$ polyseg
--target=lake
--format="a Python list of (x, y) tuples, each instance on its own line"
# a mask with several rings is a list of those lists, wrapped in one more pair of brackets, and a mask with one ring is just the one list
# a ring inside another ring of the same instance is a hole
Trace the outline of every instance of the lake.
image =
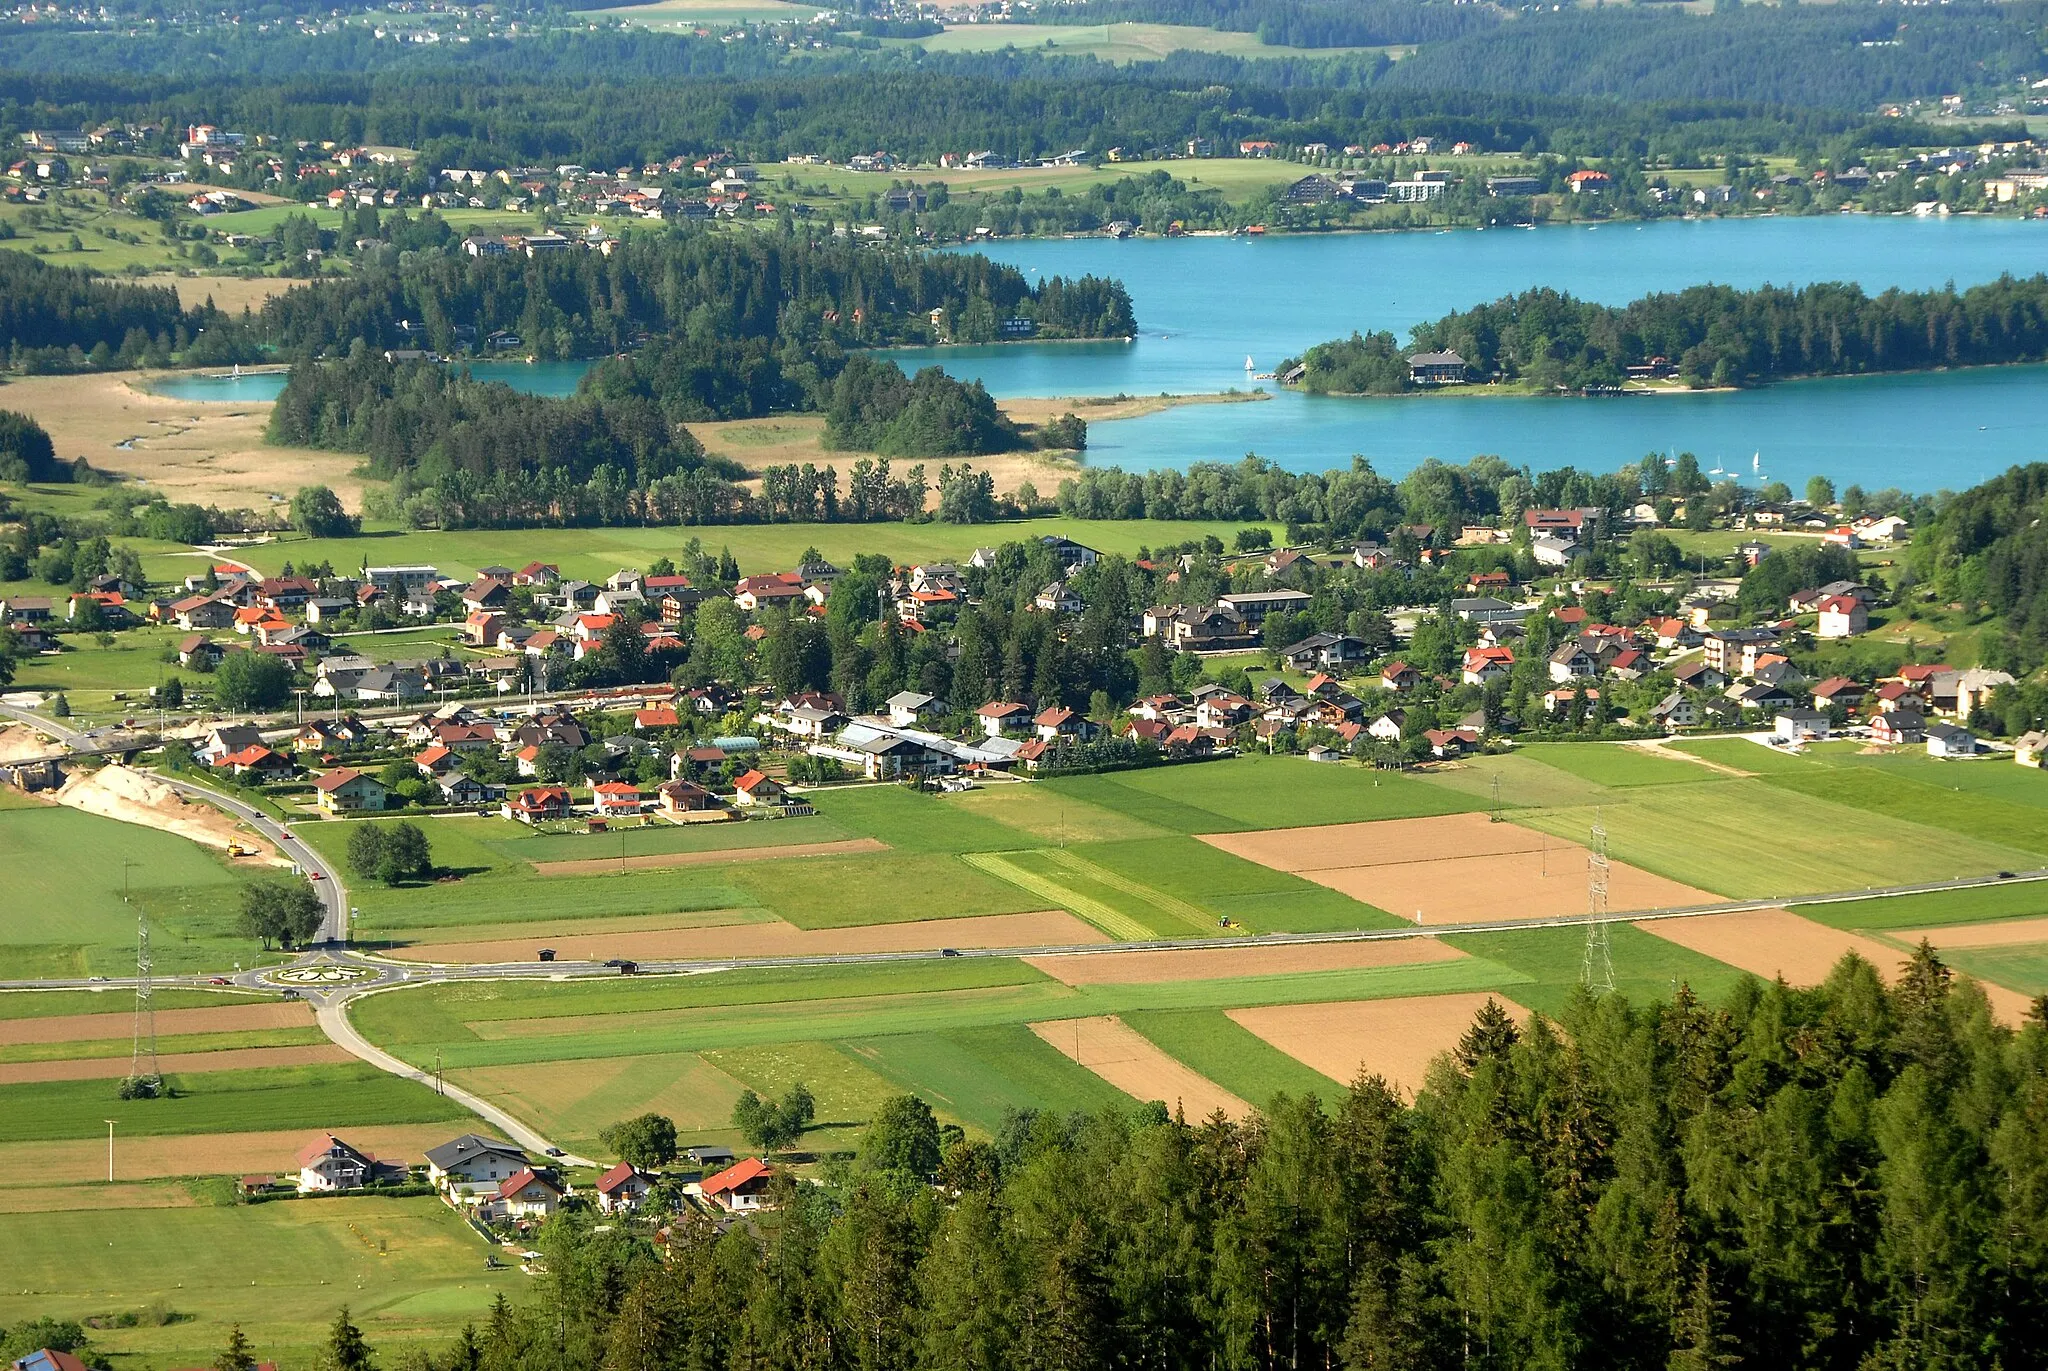
[[(1512, 292), (1547, 284), (1604, 304), (1711, 281), (1743, 287), (1851, 279), (1871, 290), (1968, 285), (2048, 270), (2048, 223), (2004, 219), (1835, 216), (1406, 233), (1310, 235), (1252, 238), (1015, 240), (980, 249), (1032, 276), (1117, 276), (1130, 288), (1141, 330), (1135, 341), (895, 350), (906, 370), (937, 363), (956, 376), (981, 379), (997, 397), (1215, 392), (1258, 385), (1243, 369), (1248, 355), (1261, 373), (1316, 342), (1357, 331), (1395, 331)], [(1394, 477), (1432, 455), (1457, 462), (1487, 452), (1530, 467), (1611, 470), (1650, 451), (1691, 450), (1712, 466), (1801, 483), (1815, 473), (1871, 488), (1965, 488), (2018, 462), (2048, 459), (2048, 366), (2024, 366), (1908, 376), (1817, 380), (1743, 392), (1601, 399), (1450, 395), (1404, 398), (1315, 397), (1286, 391), (1259, 403), (1189, 406), (1090, 427), (1090, 463), (1144, 469), (1259, 454), (1293, 470), (1325, 470), (1361, 453)], [(474, 365), (475, 374), (547, 395), (572, 392), (582, 363)], [(276, 375), (233, 381), (202, 377), (166, 378), (156, 388), (181, 398), (270, 400), (283, 383)]]

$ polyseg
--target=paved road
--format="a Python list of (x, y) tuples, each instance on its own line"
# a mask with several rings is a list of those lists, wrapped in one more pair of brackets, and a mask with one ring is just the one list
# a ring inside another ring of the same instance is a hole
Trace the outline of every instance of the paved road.
[(236, 815), (272, 842), (305, 872), (320, 872), (322, 879), (312, 882), (326, 909), (320, 935), (322, 943), (345, 945), (349, 936), (349, 906), (346, 886), (334, 865), (297, 837), (289, 828), (246, 802), (197, 783), (155, 772), (156, 778), (183, 794), (204, 799)]

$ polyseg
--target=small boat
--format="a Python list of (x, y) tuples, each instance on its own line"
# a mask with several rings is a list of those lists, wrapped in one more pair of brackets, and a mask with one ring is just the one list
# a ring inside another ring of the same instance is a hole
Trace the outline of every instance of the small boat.
[(1255, 372), (1256, 368), (1253, 358), (1248, 353), (1244, 362), (1244, 370), (1248, 373)]

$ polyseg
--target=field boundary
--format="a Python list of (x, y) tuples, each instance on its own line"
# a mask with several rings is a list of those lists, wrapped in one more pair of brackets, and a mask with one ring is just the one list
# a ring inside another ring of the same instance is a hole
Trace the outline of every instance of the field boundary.
[(642, 870), (766, 861), (787, 858), (875, 853), (890, 850), (887, 844), (870, 836), (815, 843), (696, 851), (608, 858), (582, 858), (530, 863), (534, 871), (541, 876), (597, 875), (622, 870)]
[(1152, 931), (1128, 916), (1099, 901), (1083, 895), (1051, 879), (1024, 870), (1011, 859), (1014, 854), (990, 853), (963, 853), (960, 858), (969, 865), (1072, 912), (1116, 938), (1128, 941), (1151, 940)]
[(1205, 931), (1212, 926), (1214, 916), (1190, 902), (1158, 890), (1134, 879), (1089, 861), (1064, 848), (1046, 849), (1042, 855), (1053, 864), (1133, 896), (1166, 914), (1179, 918), (1198, 931)]

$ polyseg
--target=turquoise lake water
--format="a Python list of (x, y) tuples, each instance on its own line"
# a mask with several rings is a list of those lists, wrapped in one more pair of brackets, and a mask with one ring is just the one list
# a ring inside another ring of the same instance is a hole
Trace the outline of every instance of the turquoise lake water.
[[(1870, 289), (1922, 289), (2048, 271), (2048, 222), (1846, 216), (1245, 239), (1025, 240), (987, 245), (987, 255), (1033, 276), (1117, 276), (1130, 288), (1141, 332), (1132, 342), (896, 350), (906, 370), (937, 363), (956, 376), (981, 379), (997, 397), (1211, 392), (1262, 385), (1246, 376), (1247, 355), (1261, 373), (1313, 343), (1358, 330), (1394, 330), (1512, 292), (1547, 284), (1605, 304), (1710, 281), (1743, 287), (1851, 279)], [(1692, 450), (1706, 466), (1759, 473), (1798, 485), (1815, 473), (1870, 487), (1963, 488), (2018, 462), (2048, 459), (2048, 365), (1804, 382), (1739, 393), (1600, 399), (1467, 396), (1367, 399), (1282, 394), (1255, 404), (1189, 406), (1090, 427), (1090, 463), (1140, 469), (1260, 454), (1296, 471), (1324, 469), (1364, 454), (1385, 474), (1400, 475), (1429, 455), (1457, 461), (1485, 452), (1536, 468), (1612, 469), (1652, 451)], [(579, 364), (486, 364), (474, 371), (547, 395), (573, 391)], [(193, 377), (162, 384), (164, 392), (194, 399), (270, 399), (282, 381), (274, 377), (230, 382)]]

